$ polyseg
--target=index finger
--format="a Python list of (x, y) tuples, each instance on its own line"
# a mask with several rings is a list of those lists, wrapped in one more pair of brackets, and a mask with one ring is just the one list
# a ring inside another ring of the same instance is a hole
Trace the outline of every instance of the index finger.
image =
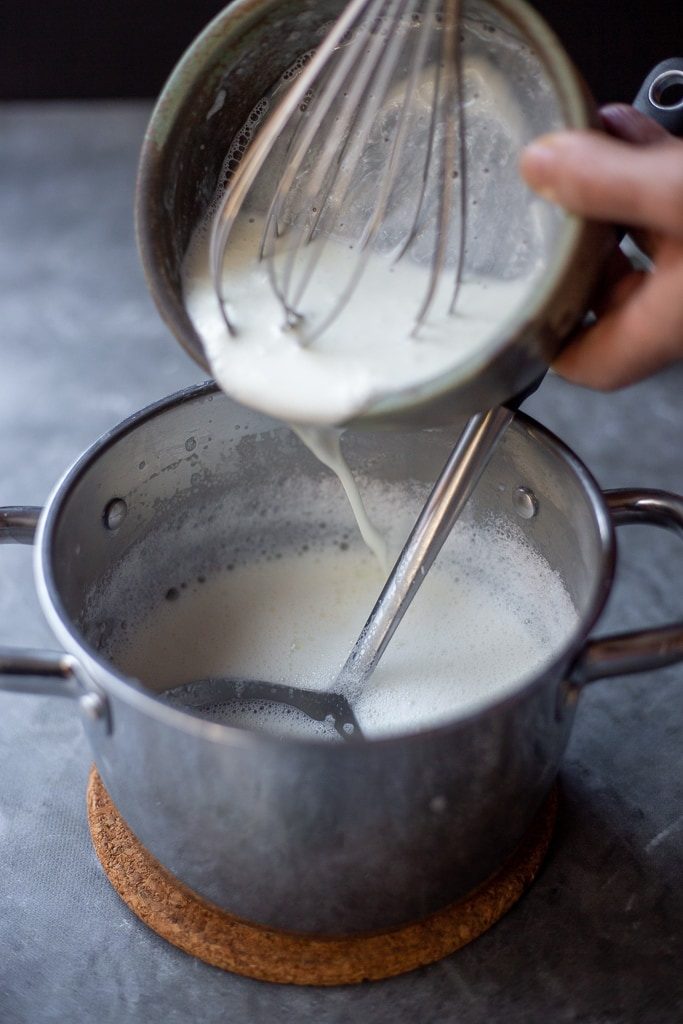
[(668, 136), (660, 142), (639, 146), (615, 139), (596, 131), (568, 131), (547, 135), (533, 142), (522, 154), (520, 169), (527, 183), (543, 197), (585, 217), (659, 231), (671, 237), (683, 239), (683, 142)]

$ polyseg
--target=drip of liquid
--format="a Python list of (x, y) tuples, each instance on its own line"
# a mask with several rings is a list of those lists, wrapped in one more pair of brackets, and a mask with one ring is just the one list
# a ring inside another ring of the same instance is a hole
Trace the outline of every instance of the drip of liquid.
[(388, 575), (392, 567), (387, 541), (372, 523), (365, 508), (359, 489), (341, 449), (339, 432), (333, 428), (318, 428), (310, 426), (292, 427), (303, 442), (319, 460), (336, 474), (345, 491), (361, 535), (365, 543), (376, 559), (384, 574)]

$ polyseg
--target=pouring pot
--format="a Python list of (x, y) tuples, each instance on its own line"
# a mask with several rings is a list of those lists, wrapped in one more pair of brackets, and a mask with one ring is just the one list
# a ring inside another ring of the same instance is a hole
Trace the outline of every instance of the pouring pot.
[[(539, 378), (586, 311), (589, 297), (616, 235), (608, 226), (586, 222), (534, 197), (518, 176), (517, 157), (523, 145), (541, 134), (562, 128), (585, 128), (597, 123), (596, 108), (561, 44), (534, 9), (522, 0), (468, 0), (465, 6), (465, 65), (490, 64), (492, 77), (504, 81), (504, 98), (492, 111), (478, 99), (476, 83), (466, 97), (466, 137), (468, 198), (465, 273), (504, 280), (517, 276), (528, 281), (525, 297), (514, 314), (500, 323), (480, 354), (425, 383), (377, 400), (357, 418), (364, 423), (435, 425), (451, 422), (455, 413), (474, 413), (508, 401)], [(184, 55), (161, 94), (147, 130), (141, 156), (137, 186), (136, 211), (138, 242), (148, 286), (164, 320), (191, 356), (208, 371), (201, 341), (186, 311), (182, 294), (182, 265), (193, 231), (203, 222), (225, 172), (224, 163), (231, 141), (238, 136), (257, 104), (296, 60), (318, 45), (326, 29), (343, 8), (341, 0), (236, 0), (212, 21)]]
[[(179, 643), (192, 645), (197, 680), (216, 672), (193, 630), (156, 651), (154, 665), (138, 679), (129, 678), (117, 662), (117, 645), (131, 628), (166, 600), (191, 601), (191, 588), (248, 550), (302, 546), (311, 520), (302, 520), (300, 494), (328, 494), (333, 480), (287, 428), (238, 406), (208, 383), (177, 394), (135, 415), (95, 443), (68, 471), (43, 509), (14, 507), (0, 513), (0, 541), (34, 544), (36, 584), (42, 607), (64, 653), (0, 650), (0, 688), (76, 698), (101, 777), (123, 817), (144, 845), (178, 878), (215, 904), (251, 921), (293, 931), (339, 934), (384, 928), (419, 918), (474, 889), (513, 851), (555, 779), (582, 688), (600, 677), (655, 668), (683, 659), (683, 624), (610, 638), (587, 639), (613, 583), (614, 526), (638, 521), (683, 531), (683, 499), (658, 491), (616, 491), (604, 494), (575, 455), (534, 421), (518, 413), (473, 496), (468, 514), (476, 521), (496, 516), (512, 523), (561, 576), (579, 615), (542, 671), (520, 680), (510, 692), (450, 721), (415, 733), (340, 744), (262, 735), (203, 719), (158, 700), (158, 692), (180, 683), (174, 651)], [(383, 433), (347, 431), (345, 453), (356, 472), (390, 486), (407, 484), (419, 503), (452, 447), (459, 426), (428, 431)], [(340, 492), (332, 506), (306, 507), (306, 516), (337, 515), (346, 530), (355, 526)]]

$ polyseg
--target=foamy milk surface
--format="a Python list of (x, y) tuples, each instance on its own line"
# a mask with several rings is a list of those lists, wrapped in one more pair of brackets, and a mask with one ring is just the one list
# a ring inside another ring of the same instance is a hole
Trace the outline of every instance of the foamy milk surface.
[[(512, 528), (491, 526), (481, 530), (461, 524), (425, 581), (354, 710), (365, 737), (408, 732), (447, 721), (509, 693), (543, 666), (565, 641), (576, 622), (576, 612), (560, 579)], [(125, 673), (170, 689), (198, 678), (244, 678), (286, 683), (305, 689), (330, 689), (382, 587), (384, 576), (374, 557), (360, 545), (344, 550), (339, 546), (312, 546), (306, 552), (240, 565), (219, 573), (170, 602), (163, 602), (116, 652), (116, 663)], [(325, 737), (325, 728), (291, 717), (266, 707), (250, 709), (251, 725), (271, 731)]]

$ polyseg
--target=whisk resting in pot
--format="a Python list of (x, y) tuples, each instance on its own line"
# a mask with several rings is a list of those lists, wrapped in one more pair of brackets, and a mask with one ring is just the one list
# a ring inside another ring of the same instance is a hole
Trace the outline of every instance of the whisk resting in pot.
[[(406, 257), (426, 267), (421, 294), (417, 293), (412, 331), (414, 335), (432, 312), (454, 313), (463, 270), (465, 235), (465, 176), (463, 77), (460, 56), (462, 0), (351, 0), (318, 47), (302, 61), (298, 75), (262, 125), (236, 167), (211, 225), (210, 264), (213, 283), (230, 335), (239, 333), (223, 280), (223, 263), (233, 230), (260, 172), (275, 168), (265, 187), (264, 222), (258, 257), (267, 263), (270, 284), (283, 311), (283, 327), (293, 329), (300, 344), (308, 345), (324, 332), (348, 304), (374, 252), (392, 264)], [(320, 289), (316, 276), (325, 246), (342, 244), (346, 256), (335, 289)], [(315, 310), (306, 300), (315, 294)]]

